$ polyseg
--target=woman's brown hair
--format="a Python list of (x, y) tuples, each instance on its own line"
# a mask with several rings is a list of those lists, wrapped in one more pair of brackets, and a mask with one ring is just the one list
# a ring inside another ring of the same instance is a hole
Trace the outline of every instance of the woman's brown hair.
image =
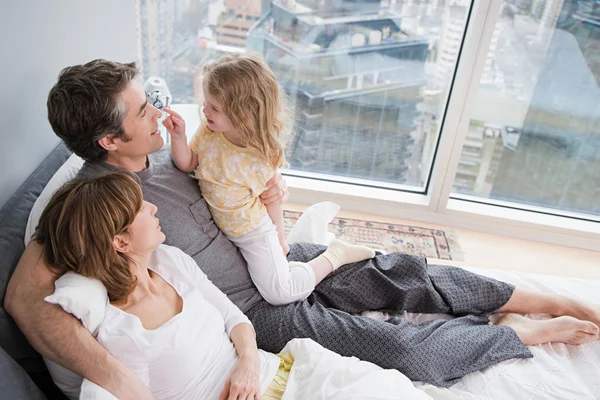
[(136, 285), (136, 278), (131, 274), (129, 266), (130, 259), (122, 253), (117, 252), (113, 246), (113, 240), (116, 235), (126, 232), (140, 210), (143, 202), (142, 190), (132, 176), (126, 173), (113, 173), (97, 177), (76, 179), (62, 186), (52, 197), (41, 216), (35, 240), (43, 246), (43, 254), (46, 262), (54, 272), (60, 275), (72, 271), (87, 277), (97, 279), (103, 283), (107, 290), (110, 301), (117, 304), (123, 304)]

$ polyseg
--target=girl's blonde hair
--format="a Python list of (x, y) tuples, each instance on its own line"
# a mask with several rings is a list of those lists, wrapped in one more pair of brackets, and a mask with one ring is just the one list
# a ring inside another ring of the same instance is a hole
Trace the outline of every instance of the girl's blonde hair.
[(130, 258), (113, 248), (113, 240), (116, 235), (126, 232), (141, 209), (143, 201), (141, 189), (134, 179), (126, 173), (114, 173), (107, 175), (73, 180), (63, 186), (54, 194), (41, 215), (35, 240), (43, 246), (43, 256), (48, 266), (59, 275), (72, 271), (87, 277), (98, 279), (106, 287), (110, 301), (117, 304), (125, 303), (129, 294), (136, 288), (137, 279), (131, 273), (129, 266)]
[(206, 81), (208, 91), (222, 107), (225, 114), (238, 132), (243, 146), (257, 151), (271, 167), (278, 168), (286, 164), (284, 150), (286, 141), (289, 133), (290, 119), (284, 95), (280, 90), (278, 83), (274, 74), (260, 54), (253, 52), (248, 53), (227, 55), (204, 66), (201, 77)]

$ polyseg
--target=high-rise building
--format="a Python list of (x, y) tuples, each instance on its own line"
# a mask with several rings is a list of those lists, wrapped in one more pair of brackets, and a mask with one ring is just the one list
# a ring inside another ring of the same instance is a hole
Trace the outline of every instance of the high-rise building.
[(543, 9), (539, 22), (537, 35), (537, 39), (540, 44), (542, 51), (546, 51), (549, 45), (563, 7), (564, 0), (545, 0), (545, 4), (538, 8)]
[[(440, 39), (437, 63), (438, 73), (438, 84), (443, 90), (451, 82), (460, 51), (466, 27), (466, 21), (471, 4), (471, 0), (448, 0), (445, 6), (442, 33)], [(482, 83), (494, 82), (494, 75), (495, 55), (502, 25), (497, 23), (494, 29), (492, 38), (486, 58), (482, 79)]]
[(600, 215), (600, 204), (598, 200), (600, 184), (600, 97), (600, 64), (597, 59), (600, 48), (600, 8), (597, 1), (582, 1), (576, 2), (565, 2), (547, 50), (547, 55), (541, 70), (529, 109), (514, 150), (505, 152), (492, 193), (492, 197), (575, 212)]
[(471, 121), (466, 136), (458, 166), (453, 187), (453, 190), (459, 193), (465, 193), (469, 194), (476, 193), (481, 196), (488, 197), (493, 188), (493, 184), (505, 149), (502, 137), (502, 127), (485, 125), (477, 121)]
[(163, 77), (167, 82), (171, 82), (173, 78), (173, 61), (186, 45), (185, 39), (178, 35), (175, 28), (183, 14), (190, 0), (136, 0), (136, 24), (138, 47), (138, 55), (137, 59), (141, 76), (146, 77), (154, 75)]
[(258, 21), (262, 14), (262, 0), (225, 0), (225, 6), (226, 10), (218, 18), (216, 30), (216, 38), (218, 43), (226, 45), (241, 47), (246, 47), (246, 37), (250, 28)]
[(409, 35), (401, 29), (401, 17), (375, 1), (297, 1), (272, 1), (272, 8), (250, 32), (248, 38), (248, 48), (263, 54), (295, 106), (297, 123), (295, 139), (288, 149), (288, 159), (294, 169), (400, 183), (406, 183), (413, 139), (414, 122), (418, 113), (417, 105), (421, 100), (421, 90), (425, 84), (424, 66), (429, 44), (426, 39)]

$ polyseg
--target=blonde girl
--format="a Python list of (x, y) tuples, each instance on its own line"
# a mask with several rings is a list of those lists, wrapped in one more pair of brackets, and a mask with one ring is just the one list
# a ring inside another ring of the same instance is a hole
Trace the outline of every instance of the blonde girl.
[(248, 264), (249, 271), (253, 281), (264, 298), (274, 306), (305, 299), (323, 278), (342, 265), (374, 257), (374, 251), (368, 247), (351, 245), (336, 239), (322, 255), (307, 263), (288, 262), (286, 258), (289, 250), (283, 231), (283, 213), (280, 201), (264, 206), (258, 196), (267, 189), (267, 183), (286, 162), (282, 140), (289, 119), (284, 110), (282, 95), (275, 76), (263, 58), (257, 52), (225, 56), (203, 67), (202, 88), (204, 98), (202, 123), (188, 145), (185, 133), (185, 123), (180, 115), (167, 109), (168, 116), (163, 123), (171, 135), (171, 150), (175, 166), (185, 172), (195, 172), (202, 193), (218, 226), (241, 251)]

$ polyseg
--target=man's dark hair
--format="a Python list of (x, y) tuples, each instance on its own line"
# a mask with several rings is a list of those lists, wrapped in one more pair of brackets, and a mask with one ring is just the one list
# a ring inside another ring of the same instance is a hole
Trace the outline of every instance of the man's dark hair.
[(82, 65), (77, 65), (65, 68), (60, 72), (58, 80), (49, 93), (47, 104), (48, 118), (53, 130), (65, 143), (69, 149), (79, 156), (86, 160), (105, 160), (108, 152), (98, 144), (98, 140), (108, 135), (112, 135), (125, 141), (129, 140), (122, 127), (127, 110), (120, 96), (130, 81), (136, 77), (138, 71), (135, 63), (121, 63), (98, 59)]

